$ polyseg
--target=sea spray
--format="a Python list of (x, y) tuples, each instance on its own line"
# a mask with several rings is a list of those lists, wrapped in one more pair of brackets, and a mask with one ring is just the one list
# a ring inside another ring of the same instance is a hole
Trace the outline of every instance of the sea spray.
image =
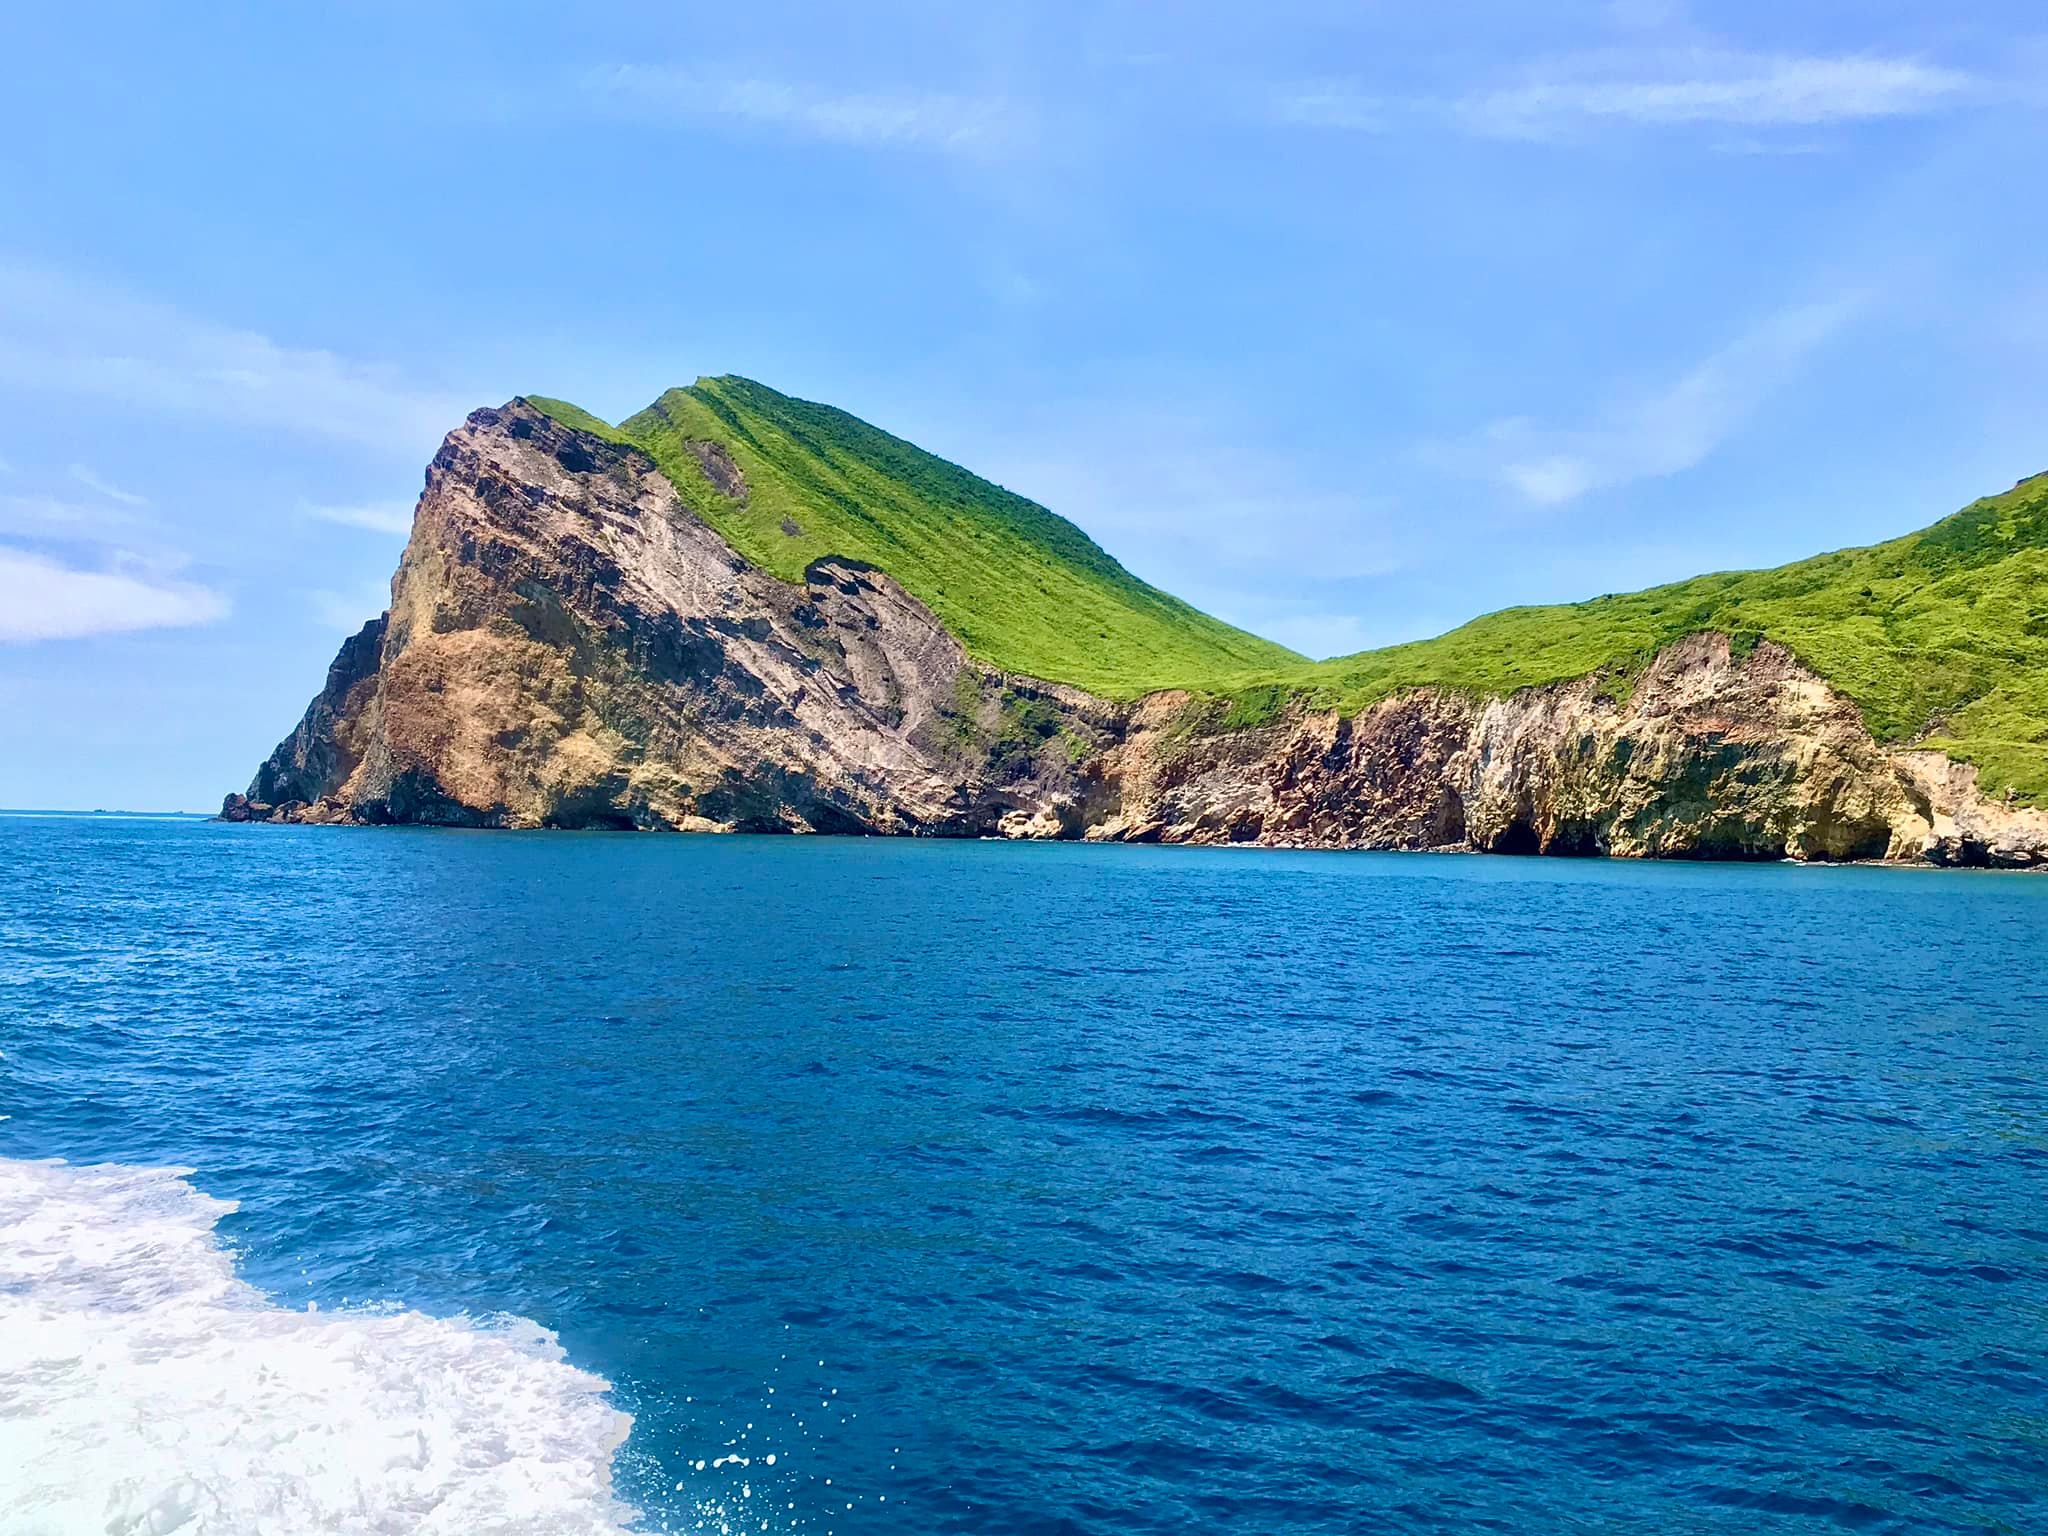
[(611, 1461), (633, 1422), (607, 1402), (605, 1381), (568, 1364), (553, 1334), (524, 1318), (435, 1318), (401, 1308), (291, 1311), (238, 1278), (214, 1226), (236, 1206), (198, 1191), (182, 1169), (0, 1159), (0, 1534), (103, 1532), (111, 1536), (432, 1533), (436, 1536), (616, 1536), (635, 1516), (611, 1491)]

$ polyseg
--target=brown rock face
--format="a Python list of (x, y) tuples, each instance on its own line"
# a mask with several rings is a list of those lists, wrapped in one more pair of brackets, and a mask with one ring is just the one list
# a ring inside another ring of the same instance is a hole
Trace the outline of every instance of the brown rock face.
[(1298, 716), (1255, 732), (1206, 736), (1187, 730), (1188, 702), (1162, 696), (1141, 707), (1112, 759), (1123, 792), (1119, 818), (1091, 835), (1340, 848), (1468, 848), (1492, 852), (1687, 858), (1841, 860), (1892, 858), (2027, 867), (2048, 860), (2048, 815), (1991, 804), (1976, 792), (1974, 770), (1934, 754), (1890, 752), (1871, 739), (1855, 709), (1781, 648), (1767, 643), (1738, 658), (1724, 636), (1702, 634), (1666, 648), (1621, 699), (1591, 679), (1526, 690), (1504, 700), (1483, 701), (1421, 690), (1392, 697), (1348, 720), (1329, 713)]
[[(2048, 814), (1987, 802), (1971, 769), (1934, 753), (1890, 751), (1871, 740), (1855, 708), (1773, 644), (1738, 657), (1720, 635), (1698, 635), (1669, 648), (1623, 693), (1590, 678), (1487, 701), (1419, 689), (1352, 716), (1296, 712), (1255, 730), (1221, 731), (1216, 707), (1170, 692), (1125, 705), (983, 667), (894, 579), (850, 560), (820, 560), (797, 587), (752, 568), (688, 509), (649, 458), (563, 426), (518, 402), (472, 415), (434, 458), (386, 615), (346, 642), (301, 723), (222, 813), (231, 819), (894, 833), (1703, 858), (1898, 859), (2021, 867), (2048, 863)], [(699, 460), (725, 495), (746, 495), (736, 467), (710, 444)]]
[(434, 458), (386, 616), (349, 641), (305, 719), (225, 812), (231, 817), (520, 826), (990, 833), (1011, 813), (1038, 814), (1076, 803), (1084, 789), (1074, 764), (1100, 750), (1114, 713), (1077, 691), (1000, 675), (973, 663), (936, 619), (887, 576), (852, 562), (820, 561), (796, 587), (753, 569), (686, 508), (652, 461), (515, 405), (474, 413)]
[(380, 615), (343, 643), (320, 693), (314, 698), (296, 729), (259, 769), (246, 797), (230, 795), (222, 813), (229, 820), (264, 819), (276, 807), (301, 805), (318, 799), (332, 786), (344, 782), (362, 758), (361, 727), (377, 682), (387, 619)]

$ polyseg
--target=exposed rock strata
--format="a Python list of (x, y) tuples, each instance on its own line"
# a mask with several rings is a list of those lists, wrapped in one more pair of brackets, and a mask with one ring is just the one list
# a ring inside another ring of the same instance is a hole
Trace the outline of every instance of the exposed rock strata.
[(847, 561), (819, 561), (797, 587), (752, 568), (688, 510), (652, 461), (517, 405), (474, 413), (434, 458), (386, 616), (349, 642), (305, 720), (225, 811), (237, 818), (504, 826), (622, 827), (966, 834), (997, 831), (1006, 815), (1074, 804), (1085, 788), (1075, 767), (1113, 739), (1117, 713), (1078, 691), (1001, 675), (975, 664), (933, 615), (886, 575)]
[(819, 561), (797, 587), (754, 569), (688, 510), (652, 461), (515, 404), (475, 413), (434, 458), (387, 614), (347, 641), (300, 725), (223, 811), (229, 818), (474, 825), (826, 831), (1707, 858), (1891, 859), (2024, 866), (2048, 862), (2048, 814), (1987, 801), (1971, 769), (1935, 753), (1888, 750), (1871, 739), (1854, 707), (1776, 645), (1733, 656), (1725, 637), (1700, 634), (1667, 649), (1626, 689), (1590, 678), (1485, 701), (1425, 689), (1398, 695), (1352, 717), (1297, 711), (1256, 730), (1221, 731), (1216, 708), (1174, 693), (1122, 705), (979, 666), (927, 609), (885, 574), (846, 560)]
[(1870, 739), (1857, 710), (1780, 647), (1767, 643), (1738, 658), (1723, 635), (1698, 635), (1665, 649), (1626, 691), (1584, 678), (1486, 702), (1424, 689), (1400, 694), (1350, 718), (1310, 713), (1255, 731), (1206, 735), (1188, 729), (1189, 701), (1165, 694), (1143, 702), (1102, 770), (1120, 788), (1118, 815), (1088, 835), (1173, 841), (1351, 848), (1468, 848), (1493, 852), (1729, 859), (1920, 859), (1943, 864), (2035, 865), (2048, 857), (2048, 814), (1990, 803), (1976, 789), (1975, 770), (1934, 753), (1890, 751)]

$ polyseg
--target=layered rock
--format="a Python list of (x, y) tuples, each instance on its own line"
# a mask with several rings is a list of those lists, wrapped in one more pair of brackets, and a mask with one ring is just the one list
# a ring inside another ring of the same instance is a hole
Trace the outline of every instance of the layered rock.
[(1003, 675), (974, 663), (932, 614), (886, 575), (848, 561), (819, 561), (799, 587), (754, 570), (684, 505), (671, 484), (643, 454), (570, 429), (519, 403), (474, 413), (433, 459), (386, 615), (348, 642), (305, 720), (224, 811), (229, 818), (533, 826), (993, 834), (1016, 811), (1077, 825), (1084, 785), (1076, 767), (1113, 738), (1115, 712), (1077, 691)]
[(1627, 687), (1592, 678), (1524, 690), (1506, 699), (1482, 700), (1430, 690), (1407, 691), (1347, 719), (1332, 713), (1299, 714), (1253, 732), (1204, 731), (1201, 707), (1183, 697), (1158, 696), (1141, 706), (1102, 770), (1119, 788), (1117, 816), (1089, 833), (1104, 838), (1336, 848), (1466, 848), (1491, 852), (1683, 858), (1836, 860), (1901, 859), (2026, 867), (2048, 859), (2048, 814), (1990, 802), (1977, 791), (1975, 770), (1934, 753), (1890, 751), (1871, 739), (1856, 708), (1774, 643), (1736, 656), (1725, 636), (1701, 634), (1668, 647)]
[[(1774, 644), (1735, 655), (1725, 637), (1699, 634), (1668, 648), (1633, 680), (1580, 679), (1489, 701), (1427, 689), (1401, 693), (1351, 717), (1293, 709), (1263, 727), (1229, 730), (1222, 706), (1170, 692), (1122, 705), (976, 664), (932, 613), (887, 575), (849, 560), (820, 560), (796, 586), (753, 568), (690, 510), (649, 458), (515, 404), (475, 413), (434, 458), (386, 615), (346, 642), (303, 720), (223, 813), (234, 819), (896, 833), (1705, 858), (1898, 859), (2022, 866), (2048, 861), (2048, 814), (1986, 800), (1971, 769), (1934, 753), (1890, 750), (1872, 740), (1854, 706)], [(749, 493), (736, 467), (704, 445), (707, 479), (737, 501)]]

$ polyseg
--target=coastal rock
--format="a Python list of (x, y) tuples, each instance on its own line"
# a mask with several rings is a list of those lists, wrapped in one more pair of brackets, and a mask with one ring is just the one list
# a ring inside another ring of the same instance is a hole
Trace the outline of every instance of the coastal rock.
[(1010, 812), (1001, 817), (998, 824), (998, 834), (1005, 838), (1027, 840), (1060, 840), (1078, 835), (1081, 830), (1077, 808), (1071, 802), (1055, 805), (1042, 805), (1028, 810), (1021, 809)]
[(346, 643), (303, 721), (223, 812), (233, 818), (519, 827), (678, 827), (765, 831), (995, 833), (1005, 814), (1079, 795), (1077, 767), (1114, 729), (1114, 712), (1077, 691), (1006, 677), (975, 664), (932, 614), (886, 575), (852, 561), (820, 560), (796, 586), (753, 569), (684, 505), (671, 484), (644, 454), (565, 427), (521, 402), (473, 414), (435, 456), (393, 587), (391, 610)]
[[(1732, 859), (1891, 860), (2018, 868), (2048, 866), (2048, 813), (1987, 799), (1968, 764), (1875, 742), (1856, 708), (1780, 646), (1700, 633), (1668, 646), (1631, 678), (1589, 677), (1485, 699), (1428, 688), (1403, 691), (1349, 717), (1290, 705), (1267, 724), (1233, 729), (1220, 702), (1167, 691), (1122, 704), (981, 666), (928, 608), (885, 573), (852, 559), (819, 559), (793, 584), (754, 568), (690, 510), (652, 459), (518, 402), (473, 414), (433, 459), (388, 611), (345, 642), (301, 722), (222, 812), (227, 820), (915, 834), (1164, 843)], [(720, 494), (744, 499), (748, 487), (722, 448), (690, 448)]]
[(1384, 849), (1466, 848), (1491, 852), (1674, 858), (1843, 860), (1922, 859), (1938, 863), (2031, 867), (2048, 855), (2048, 814), (1990, 802), (1977, 791), (1975, 769), (1931, 752), (1892, 752), (1870, 738), (1858, 711), (1782, 648), (1766, 642), (1738, 656), (1724, 635), (1700, 634), (1668, 647), (1626, 688), (1593, 678), (1523, 690), (1506, 699), (1481, 700), (1424, 689), (1398, 694), (1350, 718), (1311, 712), (1250, 732), (1204, 734), (1185, 696), (1158, 695), (1138, 709), (1110, 764), (1122, 787), (1120, 822), (1101, 835), (1130, 835), (1140, 828), (1161, 841)]

